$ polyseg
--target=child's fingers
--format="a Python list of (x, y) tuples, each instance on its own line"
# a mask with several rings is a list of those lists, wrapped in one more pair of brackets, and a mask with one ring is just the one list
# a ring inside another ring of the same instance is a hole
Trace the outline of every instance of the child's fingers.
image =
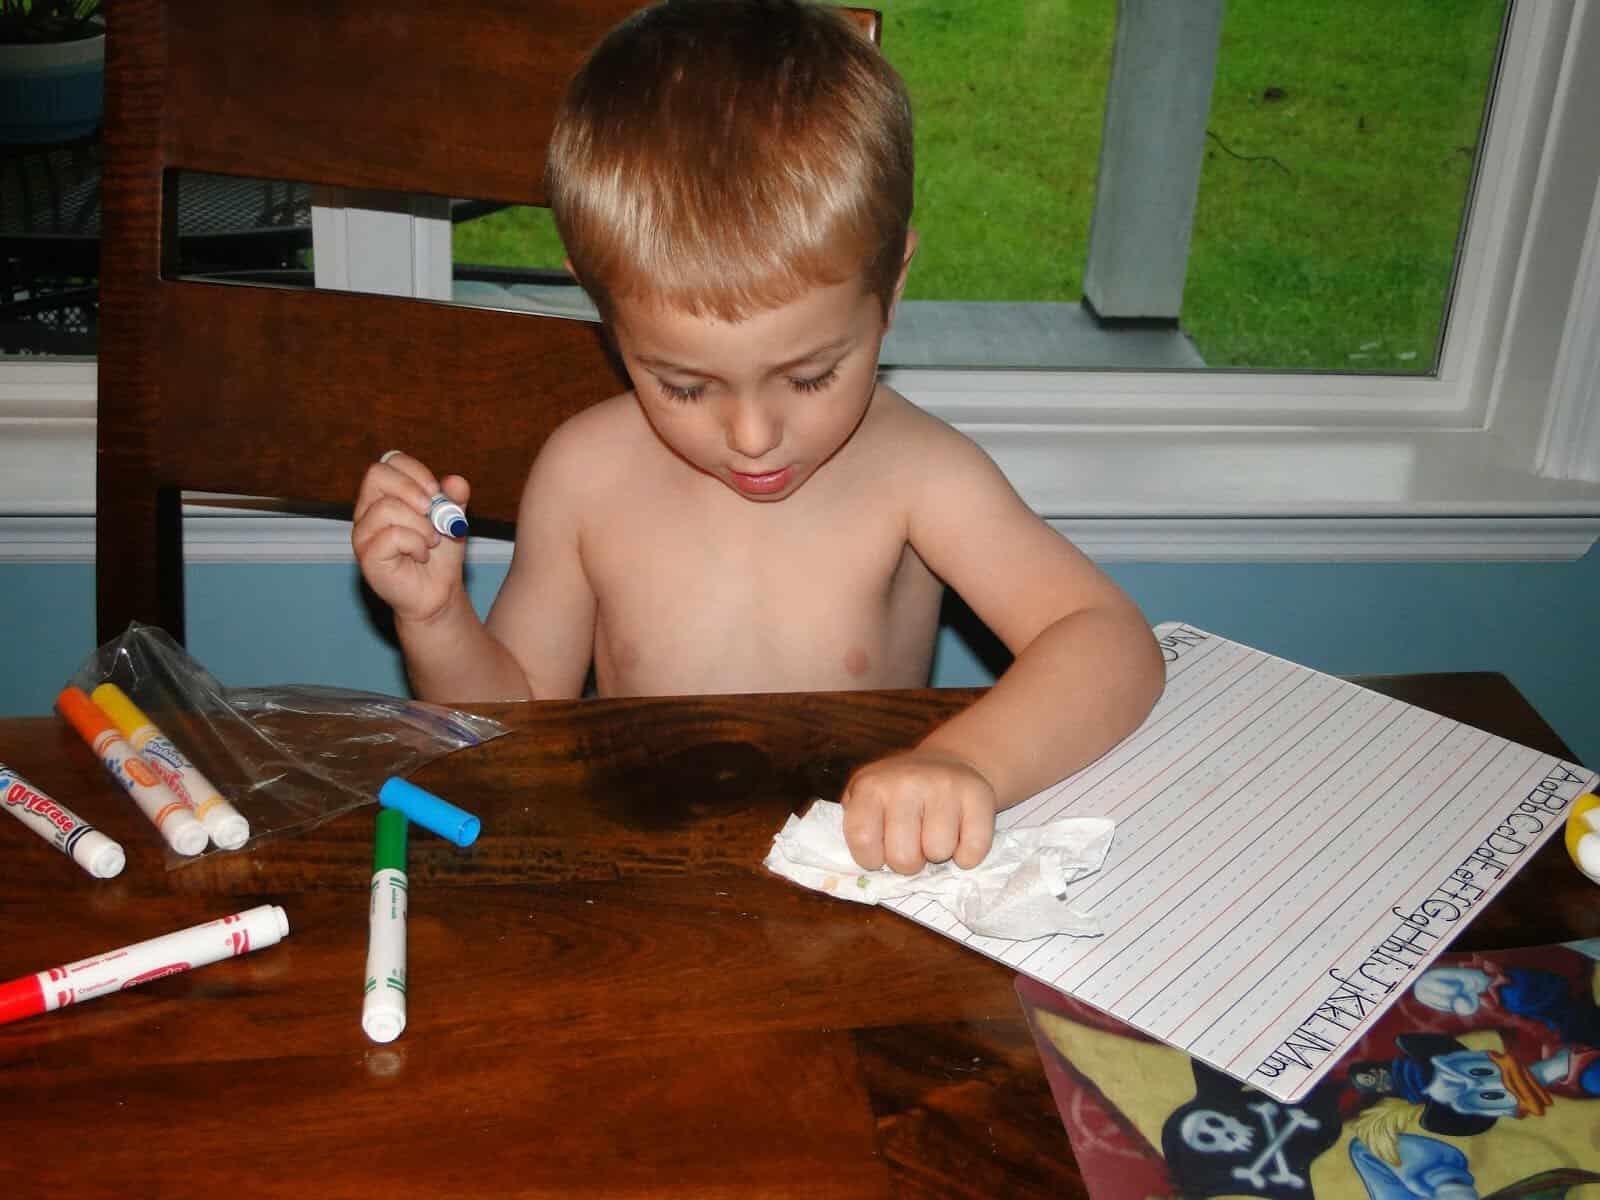
[(465, 509), (469, 502), (471, 491), (470, 485), (464, 477), (457, 474), (445, 475), (440, 482), (440, 490), (451, 500)]
[(365, 518), (374, 506), (387, 499), (398, 499), (412, 510), (425, 513), (433, 493), (424, 490), (424, 486), (413, 475), (390, 464), (373, 464), (367, 471), (358, 492), (352, 517), (358, 522)]
[(385, 453), (368, 471), (369, 478), (375, 477), (390, 493), (404, 496), (420, 505), (424, 511), (432, 497), (441, 491), (440, 481), (424, 463), (404, 452), (392, 450)]
[(961, 805), (951, 797), (943, 797), (937, 801), (925, 805), (921, 820), (921, 856), (928, 862), (944, 862), (956, 855), (966, 833)]
[(992, 847), (994, 835), (994, 812), (992, 803), (978, 802), (962, 805), (959, 843), (953, 853), (953, 860), (958, 867), (969, 869), (976, 867), (986, 858)]
[(386, 496), (371, 504), (352, 527), (352, 543), (359, 557), (363, 555), (367, 546), (376, 538), (391, 529), (403, 529), (413, 532), (427, 548), (438, 544), (441, 537), (424, 513), (419, 513), (403, 499), (393, 496)]
[(841, 798), (843, 806), (843, 826), (847, 847), (858, 864), (866, 870), (876, 870), (884, 864), (884, 814), (882, 804), (866, 789), (857, 789), (852, 781)]
[[(358, 558), (375, 566), (389, 565), (402, 558), (409, 559), (419, 564), (427, 563), (434, 547), (429, 539), (417, 530), (401, 525), (391, 524), (373, 534), (366, 542), (365, 546), (357, 549)], [(434, 532), (433, 542), (437, 542), (438, 538)]]
[(902, 796), (897, 802), (884, 805), (883, 832), (883, 860), (898, 874), (914, 874), (927, 863), (923, 850), (926, 815), (925, 807), (919, 800)]

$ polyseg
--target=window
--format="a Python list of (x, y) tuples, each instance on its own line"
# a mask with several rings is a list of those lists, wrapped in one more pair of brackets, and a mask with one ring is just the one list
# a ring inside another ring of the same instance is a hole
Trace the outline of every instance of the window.
[[(1034, 507), (1105, 559), (1576, 557), (1593, 542), (1600, 522), (1600, 474), (1600, 373), (1591, 332), (1600, 326), (1600, 150), (1587, 135), (1588, 114), (1600, 110), (1600, 12), (1569, 0), (1517, 1), (1510, 11), (1468, 215), (1455, 259), (1450, 315), (1433, 370), (1393, 374), (1219, 370), (991, 368), (888, 365), (885, 378), (915, 401), (970, 433), (995, 457)], [(0, 466), (6, 511), (34, 515), (88, 513), (92, 507), (92, 366), (86, 363), (0, 363), (0, 416), (8, 426)], [(889, 0), (886, 39), (892, 39), (898, 12), (918, 5)], [(1226, 29), (1218, 77), (1226, 72)]]

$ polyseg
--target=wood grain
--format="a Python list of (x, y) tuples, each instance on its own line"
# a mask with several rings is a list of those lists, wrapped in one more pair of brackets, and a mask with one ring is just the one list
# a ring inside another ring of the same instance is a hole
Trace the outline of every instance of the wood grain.
[[(1083, 1187), (1005, 968), (888, 911), (843, 904), (768, 875), (759, 863), (787, 813), (837, 789), (857, 763), (911, 741), (978, 693), (933, 691), (583, 701), (482, 707), (514, 732), (426, 767), (414, 778), (481, 816), (485, 833), (464, 851), (418, 830), (412, 833), (409, 1028), (395, 1044), (370, 1044), (358, 1026), (374, 808), (364, 806), (295, 836), (166, 871), (155, 838), (64, 722), (52, 718), (0, 720), (0, 758), (119, 839), (130, 854), (122, 877), (97, 883), (21, 828), (0, 827), (0, 978), (12, 977), (263, 903), (284, 905), (293, 931), (279, 946), (0, 1029), (0, 1171), (8, 1195), (367, 1196), (390, 1189), (445, 1196), (1083, 1197)], [(1595, 895), (1552, 843), (1468, 931), (1465, 941), (1488, 946), (1600, 933)], [(1379, 689), (1558, 753), (1560, 741), (1500, 675), (1367, 679)]]

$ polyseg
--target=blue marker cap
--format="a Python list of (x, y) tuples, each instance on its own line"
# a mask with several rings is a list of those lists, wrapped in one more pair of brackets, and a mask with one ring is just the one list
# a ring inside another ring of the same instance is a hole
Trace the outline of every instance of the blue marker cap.
[(449, 522), (448, 536), (455, 538), (463, 538), (467, 536), (469, 532), (469, 526), (467, 521), (462, 517), (455, 517)]
[(412, 821), (462, 847), (472, 844), (478, 836), (481, 826), (479, 818), (401, 778), (391, 777), (379, 788), (378, 797), (381, 805), (402, 811)]

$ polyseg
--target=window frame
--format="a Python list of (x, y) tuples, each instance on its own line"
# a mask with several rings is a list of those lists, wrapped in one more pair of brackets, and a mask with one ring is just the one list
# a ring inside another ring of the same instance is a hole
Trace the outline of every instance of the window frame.
[[(1577, 558), (1600, 536), (1600, 351), (1600, 157), (1587, 114), (1600, 110), (1600, 6), (1584, 0), (1514, 0), (1485, 141), (1479, 161), (1438, 370), (1431, 376), (1209, 371), (1205, 372), (885, 369), (884, 381), (974, 438), (995, 459), (1034, 509), (1103, 561), (1281, 561)], [(0, 361), (0, 560), (92, 561), (95, 366), (87, 360)], [(330, 561), (349, 553), (336, 523), (190, 505), (191, 560)], [(505, 558), (510, 548), (490, 543), (474, 551), (482, 559)], [(230, 519), (238, 536), (216, 532)]]

